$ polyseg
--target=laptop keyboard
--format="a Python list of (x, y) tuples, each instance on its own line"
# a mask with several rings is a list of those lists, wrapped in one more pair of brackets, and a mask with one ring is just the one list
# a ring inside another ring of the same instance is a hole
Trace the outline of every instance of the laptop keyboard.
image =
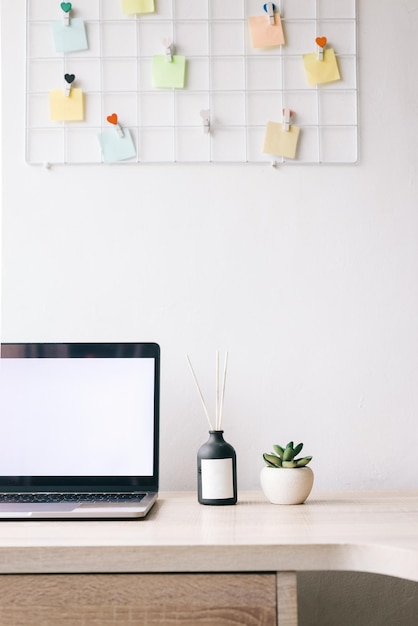
[(0, 503), (34, 503), (79, 502), (126, 502), (132, 501), (139, 502), (144, 498), (145, 494), (139, 493), (0, 493)]

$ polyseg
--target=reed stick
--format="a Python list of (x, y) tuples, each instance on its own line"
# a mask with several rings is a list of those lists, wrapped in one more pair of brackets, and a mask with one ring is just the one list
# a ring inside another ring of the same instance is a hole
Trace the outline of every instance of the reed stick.
[(225, 353), (224, 369), (223, 374), (222, 389), (220, 403), (219, 417), (218, 430), (221, 430), (222, 428), (223, 409), (224, 405), (225, 390), (226, 380), (228, 361), (228, 352)]
[(186, 353), (186, 356), (192, 375), (198, 391), (204, 410), (210, 429), (210, 430), (214, 430), (211, 422), (205, 401), (195, 373), (189, 357)]
[(219, 376), (219, 349), (216, 353), (216, 369), (215, 367), (216, 373), (216, 417), (215, 421), (216, 425), (216, 430), (219, 430), (219, 421), (220, 407), (220, 403)]

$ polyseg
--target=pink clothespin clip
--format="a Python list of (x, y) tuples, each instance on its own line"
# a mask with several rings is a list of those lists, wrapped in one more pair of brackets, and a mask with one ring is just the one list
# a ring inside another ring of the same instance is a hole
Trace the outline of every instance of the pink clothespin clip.
[(120, 138), (124, 138), (124, 133), (122, 128), (118, 122), (118, 117), (116, 113), (110, 114), (112, 115), (107, 116), (107, 121), (113, 125), (114, 125), (117, 134)]
[(325, 37), (317, 37), (315, 41), (318, 47), (318, 60), (323, 61), (324, 57), (324, 50), (327, 43), (327, 38)]
[(293, 117), (294, 113), (293, 111), (287, 108), (284, 108), (282, 112), (283, 114), (283, 128), (286, 132), (290, 130), (290, 126), (291, 118)]
[(165, 48), (166, 60), (171, 63), (172, 61), (172, 57), (174, 53), (174, 47), (172, 39), (168, 37), (165, 37), (162, 41)]
[(274, 10), (275, 12), (275, 5), (271, 2), (267, 2), (267, 3), (263, 5), (263, 7), (265, 11), (268, 15), (270, 24), (274, 25), (275, 23)]

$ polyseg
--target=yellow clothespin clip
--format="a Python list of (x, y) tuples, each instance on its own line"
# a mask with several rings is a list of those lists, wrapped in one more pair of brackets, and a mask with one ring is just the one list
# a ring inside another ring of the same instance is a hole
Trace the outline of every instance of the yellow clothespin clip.
[(287, 108), (284, 108), (282, 112), (283, 114), (283, 127), (284, 131), (288, 132), (290, 130), (290, 126), (291, 118), (293, 117), (294, 113), (293, 111)]
[(319, 61), (323, 61), (324, 57), (324, 53), (325, 47), (327, 43), (327, 38), (325, 37), (317, 37), (315, 41), (318, 47), (318, 59)]
[(174, 47), (172, 39), (168, 37), (165, 37), (162, 41), (165, 48), (166, 60), (171, 63), (174, 52)]
[(60, 6), (64, 13), (64, 25), (68, 27), (69, 25), (70, 27), (70, 15), (72, 8), (72, 4), (69, 2), (62, 2)]
[(66, 97), (70, 97), (71, 93), (72, 83), (73, 83), (75, 79), (75, 75), (73, 74), (66, 74), (64, 75), (65, 83), (65, 90), (64, 92)]
[(271, 2), (267, 2), (267, 3), (263, 5), (263, 7), (265, 11), (268, 15), (270, 24), (274, 25), (275, 23), (274, 10), (275, 12), (275, 5)]

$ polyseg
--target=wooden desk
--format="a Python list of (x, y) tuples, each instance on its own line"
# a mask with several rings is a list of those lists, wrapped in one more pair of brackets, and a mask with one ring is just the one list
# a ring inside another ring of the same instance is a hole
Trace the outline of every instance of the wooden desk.
[(292, 626), (297, 623), (296, 572), (311, 570), (348, 570), (383, 574), (418, 581), (418, 490), (402, 491), (313, 493), (306, 503), (300, 506), (276, 506), (266, 502), (261, 493), (240, 493), (237, 506), (209, 507), (198, 505), (195, 493), (162, 493), (158, 502), (146, 520), (130, 522), (0, 522), (0, 626), (61, 626), (88, 626), (193, 625)]

